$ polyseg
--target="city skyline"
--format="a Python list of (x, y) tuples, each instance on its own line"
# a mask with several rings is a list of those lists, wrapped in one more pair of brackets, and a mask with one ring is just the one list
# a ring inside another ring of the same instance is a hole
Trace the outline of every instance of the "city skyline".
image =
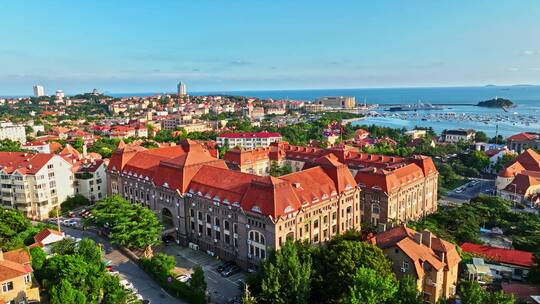
[[(241, 1), (233, 3), (176, 2), (138, 3), (97, 1), (87, 4), (59, 1), (42, 6), (7, 2), (0, 4), (0, 27), (5, 31), (0, 52), (0, 95), (32, 95), (32, 85), (42, 84), (47, 94), (52, 94), (59, 88), (70, 94), (98, 89), (102, 91), (116, 93), (143, 92), (173, 92), (178, 81), (186, 82), (192, 92), (297, 89), (476, 86), (490, 84), (540, 84), (540, 22), (540, 7), (533, 1), (488, 1), (440, 3), (409, 2), (361, 3), (342, 1), (340, 5), (301, 1), (290, 3), (279, 1), (268, 4)], [(20, 23), (19, 16), (25, 16), (25, 21)]]

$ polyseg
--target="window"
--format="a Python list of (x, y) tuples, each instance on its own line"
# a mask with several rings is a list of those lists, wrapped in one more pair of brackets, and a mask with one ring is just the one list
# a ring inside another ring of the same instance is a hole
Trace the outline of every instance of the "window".
[(219, 218), (215, 218), (215, 226), (220, 226), (220, 219)]
[(230, 230), (229, 222), (228, 221), (224, 221), (224, 229), (226, 230)]
[(209, 223), (213, 222), (211, 221), (211, 217), (208, 213), (206, 217), (206, 222)]
[(11, 281), (9, 282), (3, 283), (2, 286), (2, 291), (4, 292), (8, 292), (12, 290), (13, 290), (13, 282)]
[(209, 227), (207, 227), (207, 236), (212, 236), (212, 229)]
[(403, 261), (402, 266), (402, 267), (406, 272), (409, 268), (409, 262), (407, 261)]
[(24, 282), (27, 284), (31, 282), (31, 278), (30, 274), (28, 274), (24, 276)]

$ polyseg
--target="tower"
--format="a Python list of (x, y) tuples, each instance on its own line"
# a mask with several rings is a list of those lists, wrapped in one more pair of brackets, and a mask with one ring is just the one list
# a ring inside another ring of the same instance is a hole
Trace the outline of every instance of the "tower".
[(179, 97), (184, 96), (188, 95), (187, 94), (187, 90), (186, 86), (183, 82), (179, 82), (178, 86), (177, 87), (177, 92)]
[(41, 85), (34, 85), (33, 88), (34, 95), (35, 97), (39, 97), (44, 96), (44, 87)]

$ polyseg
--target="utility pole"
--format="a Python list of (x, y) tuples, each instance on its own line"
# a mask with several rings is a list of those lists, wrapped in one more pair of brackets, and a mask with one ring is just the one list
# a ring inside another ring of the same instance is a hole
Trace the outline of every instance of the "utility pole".
[(59, 232), (61, 232), (61, 229), (59, 215), (59, 208), (56, 208), (56, 212), (57, 226)]

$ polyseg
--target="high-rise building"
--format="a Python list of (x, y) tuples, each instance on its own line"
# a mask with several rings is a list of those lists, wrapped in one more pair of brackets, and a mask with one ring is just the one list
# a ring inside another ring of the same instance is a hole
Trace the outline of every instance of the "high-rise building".
[(36, 85), (34, 86), (33, 87), (34, 96), (36, 97), (40, 97), (45, 95), (44, 92), (44, 87), (40, 85)]
[(177, 87), (178, 96), (186, 96), (187, 94), (187, 90), (186, 86), (183, 82), (179, 82), (178, 86)]

